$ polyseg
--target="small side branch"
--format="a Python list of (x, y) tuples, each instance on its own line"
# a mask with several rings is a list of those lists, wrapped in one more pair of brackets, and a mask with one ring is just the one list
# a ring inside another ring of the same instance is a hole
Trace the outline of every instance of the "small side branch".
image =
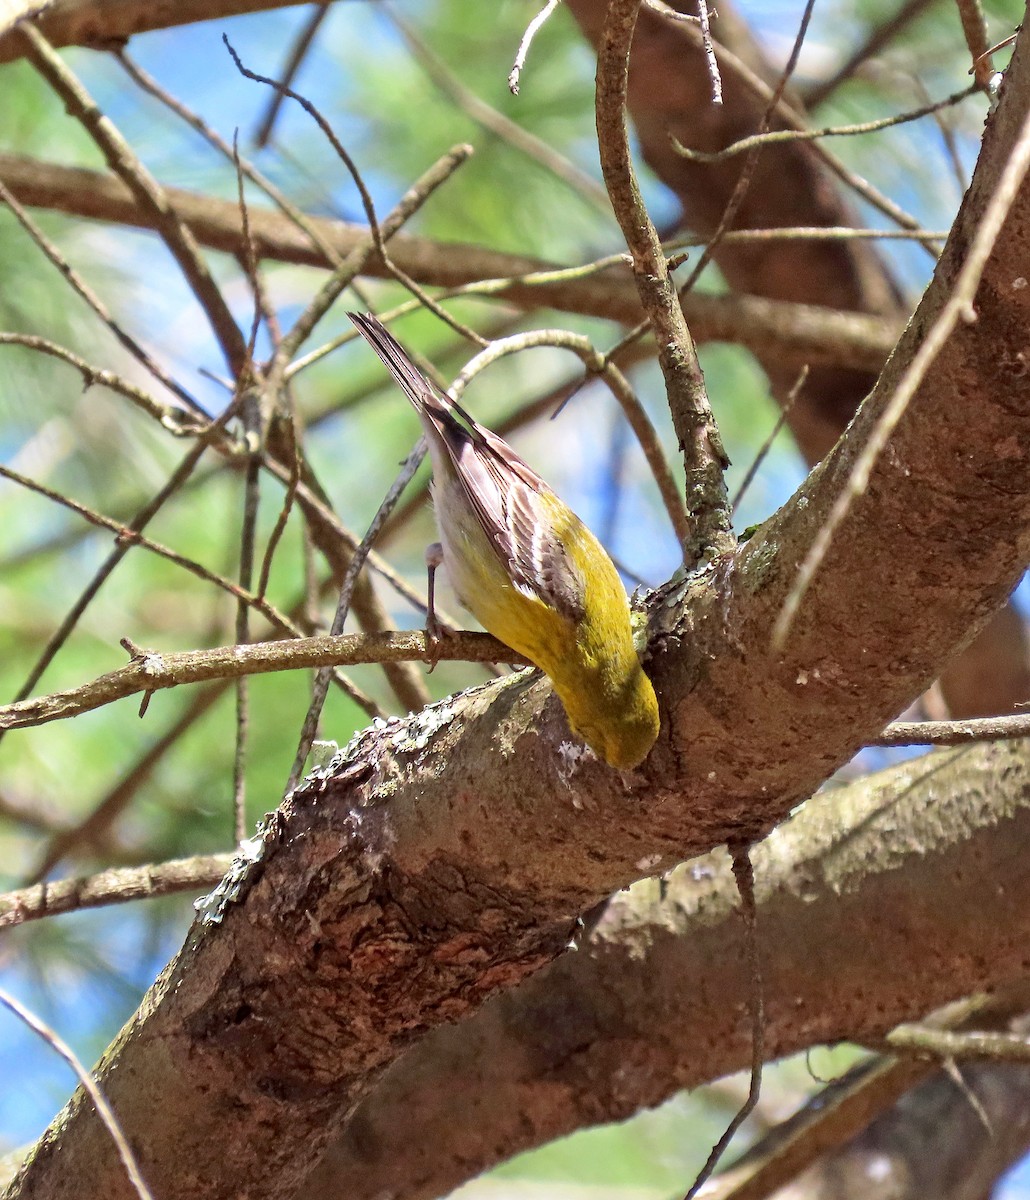
[(81, 909), (124, 903), (210, 887), (219, 881), (231, 865), (233, 854), (221, 853), (129, 868), (115, 868), (86, 877), (65, 879), (52, 883), (42, 883), (0, 895), (0, 929)]
[[(185, 684), (284, 670), (353, 664), (427, 660), (431, 649), (424, 632), (312, 637), (167, 654), (138, 652), (127, 666), (72, 689), (0, 707), (0, 730), (28, 727), (73, 717), (135, 694), (146, 694)], [(448, 639), (435, 656), (440, 659), (477, 662), (499, 662), (529, 665), (521, 656), (487, 634), (465, 633)]]
[(693, 340), (688, 330), (658, 234), (645, 208), (632, 165), (625, 119), (629, 50), (641, 0), (611, 0), (598, 56), (596, 118), (602, 170), (612, 204), (630, 251), (635, 282), (657, 342), (659, 363), (665, 379), (673, 420), (685, 458), (688, 509), (693, 519), (692, 531), (684, 547), (684, 561), (692, 567), (705, 555), (731, 550), (734, 545), (724, 472), (729, 463), (707, 395)]

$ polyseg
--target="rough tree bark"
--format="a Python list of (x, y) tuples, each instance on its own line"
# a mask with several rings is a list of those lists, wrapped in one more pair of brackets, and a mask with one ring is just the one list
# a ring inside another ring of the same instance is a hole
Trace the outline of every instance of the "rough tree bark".
[[(738, 903), (726, 854), (720, 850), (679, 869), (664, 883), (647, 879), (613, 900), (588, 948), (565, 956), (461, 1025), (437, 1030), (395, 1064), (361, 1105), (303, 1188), (310, 1200), (342, 1195), (364, 1200), (387, 1194), (418, 1200), (440, 1196), (503, 1159), (593, 1123), (621, 1120), (684, 1089), (748, 1065), (750, 980)], [(874, 1043), (899, 1020), (963, 993), (1022, 976), (1029, 914), (1021, 856), (1011, 854), (1030, 830), (1030, 753), (1023, 742), (938, 753), (820, 794), (754, 850), (771, 1057), (840, 1038)], [(962, 1177), (954, 1159), (966, 1149), (965, 1173), (983, 1178), (982, 1135), (964, 1122), (969, 1099), (934, 1096), (934, 1115), (950, 1114), (947, 1151), (954, 1181)], [(1026, 1135), (1025, 1123), (998, 1132), (987, 1162), (1011, 1161)], [(1027, 1071), (1013, 1066), (990, 1091), (995, 1112), (1006, 1097), (1025, 1095)], [(852, 1154), (888, 1138), (885, 1121)], [(891, 1148), (900, 1159), (903, 1137), (895, 1135)], [(992, 879), (989, 897), (979, 881)]]

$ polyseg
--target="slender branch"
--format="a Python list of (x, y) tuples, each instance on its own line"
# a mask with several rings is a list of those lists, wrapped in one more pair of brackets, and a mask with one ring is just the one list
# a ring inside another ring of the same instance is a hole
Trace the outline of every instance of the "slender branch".
[[(750, 189), (759, 158), (760, 143), (748, 150), (739, 176), (720, 216), (717, 226), (678, 292), (682, 295), (691, 291), (713, 257), (723, 238), (735, 222)], [(790, 54), (759, 122), (758, 135), (765, 135), (769, 129), (773, 115), (782, 98), (796, 67), (813, 12), (815, 0), (806, 0)]]
[(142, 652), (127, 665), (76, 688), (0, 707), (0, 730), (23, 728), (77, 716), (126, 697), (214, 679), (237, 678), (246, 675), (324, 666), (428, 660), (431, 650), (437, 658), (450, 661), (500, 662), (529, 665), (520, 655), (488, 635), (468, 632), (447, 640), (437, 653), (423, 632), (407, 632), (284, 640), (169, 654)]
[(560, 0), (548, 0), (544, 6), (529, 23), (520, 42), (513, 65), (508, 77), (508, 87), (513, 95), (518, 96), (519, 92), (521, 73), (526, 61), (531, 44), (536, 35), (557, 7)]
[[(403, 19), (391, 8), (384, 4), (382, 8), (400, 31), (413, 55), (435, 86), (480, 126), (538, 164), (566, 184), (588, 203), (607, 214), (609, 210), (607, 192), (598, 181), (549, 144), (486, 102), (461, 81), (418, 34), (413, 26)], [(550, 0), (549, 8), (555, 7), (561, 0)], [(537, 18), (547, 15), (546, 8)]]
[(765, 1014), (764, 987), (762, 978), (754, 870), (750, 855), (750, 846), (745, 842), (733, 842), (728, 845), (734, 878), (740, 899), (745, 929), (744, 940), (748, 961), (752, 1040), (749, 1087), (747, 1097), (721, 1135), (685, 1196), (685, 1200), (693, 1200), (705, 1185), (736, 1133), (759, 1102), (765, 1053)]
[(232, 853), (221, 853), (129, 868), (114, 868), (89, 876), (44, 883), (0, 895), (0, 929), (81, 909), (113, 905), (206, 888), (218, 883), (231, 864)]
[(640, 298), (653, 330), (674, 423), (685, 458), (687, 481), (687, 507), (693, 521), (692, 534), (684, 545), (685, 559), (693, 565), (707, 553), (720, 553), (734, 546), (724, 472), (729, 463), (707, 396), (694, 344), (687, 328), (658, 234), (646, 211), (632, 165), (625, 116), (629, 50), (641, 0), (611, 0), (598, 56), (596, 115), (602, 170), (612, 203), (631, 254), (634, 277)]
[[(200, 117), (164, 88), (121, 48), (116, 53), (117, 60), (138, 86), (156, 98), (184, 121), (230, 161), (238, 161), (243, 174), (267, 195), (282, 212), (303, 232), (329, 265), (337, 267), (343, 258), (316, 223), (293, 203), (282, 191), (247, 159), (234, 153), (234, 148)], [(195, 228), (193, 235), (203, 240)], [(173, 196), (172, 190), (166, 188), (166, 194)]]
[(59, 1055), (71, 1068), (91, 1100), (96, 1111), (109, 1134), (132, 1186), (140, 1200), (154, 1200), (144, 1180), (134, 1153), (116, 1116), (93, 1076), (84, 1066), (64, 1040), (53, 1030), (5, 990), (0, 989), (0, 1003), (25, 1024)]
[(282, 632), (295, 635), (299, 634), (298, 628), (273, 606), (241, 585), (203, 566), (198, 562), (146, 537), (137, 529), (107, 517), (74, 500), (7, 467), (0, 465), (0, 476), (26, 489), (43, 496), (74, 512), (95, 527), (115, 532), (119, 548), (138, 546), (182, 568), (202, 581), (210, 583), (232, 596), (242, 605), (256, 608), (274, 628)]
[(948, 1059), (969, 1058), (1002, 1062), (1030, 1063), (1030, 1039), (1020, 1034), (992, 1031), (973, 1030), (966, 1032), (943, 1030), (921, 1024), (904, 1024), (897, 1027), (886, 1036), (885, 1043), (890, 1051)]
[[(234, 410), (234, 405), (230, 405), (216, 420), (211, 422), (183, 458), (163, 487), (136, 513), (128, 524), (126, 533), (119, 532), (119, 540), (75, 601), (58, 628), (51, 637), (16, 695), (16, 701), (26, 698), (73, 631), (79, 620), (103, 584), (129, 551), (136, 535), (140, 534), (173, 494), (186, 482), (209, 445), (223, 432), (225, 423)], [(24, 487), (30, 484), (23, 477), (18, 480)]]
[(808, 376), (807, 364), (801, 371), (797, 379), (785, 398), (772, 428), (748, 468), (731, 502), (731, 511), (735, 514), (769, 453), (777, 437), (786, 423)]
[(847, 486), (842, 490), (798, 571), (795, 584), (785, 601), (773, 629), (772, 646), (777, 649), (782, 648), (802, 599), (825, 558), (835, 534), (847, 515), (853, 503), (866, 489), (873, 467), (937, 356), (960, 321), (975, 322), (977, 317), (973, 302), (981, 276), (1030, 165), (1030, 116), (1027, 116), (983, 215), (950, 294), (882, 412), (851, 471)]
[[(336, 610), (330, 631), (330, 637), (342, 634), (351, 605), (355, 585), (375, 541), (395, 507), (404, 489), (413, 477), (428, 452), (428, 443), (423, 435), (406, 459), (373, 518), (361, 542), (355, 550), (344, 577)], [(305, 717), (294, 762), (286, 786), (286, 793), (292, 791), (299, 781), (316, 733), (331, 679), (331, 668), (323, 667), (317, 672), (312, 691), (312, 699)]]
[[(842, 183), (900, 227), (915, 230), (920, 228), (919, 221), (850, 168), (836, 156), (821, 142), (812, 142), (813, 152)], [(713, 40), (719, 63), (724, 71), (732, 72), (743, 86), (763, 103), (774, 101), (772, 109), (777, 119), (794, 129), (805, 129), (809, 126), (806, 117), (782, 98), (774, 102), (775, 90), (741, 58), (725, 46)], [(691, 24), (684, 24), (685, 35), (703, 52), (700, 31)], [(663, 0), (652, 0), (652, 7), (663, 8)], [(939, 251), (937, 247), (928, 247), (928, 252), (936, 256)]]
[(866, 744), (887, 747), (926, 745), (948, 746), (969, 744), (974, 742), (1003, 740), (1030, 736), (1030, 713), (1021, 712), (1004, 716), (979, 718), (956, 721), (891, 722), (881, 734)]
[(906, 0), (891, 17), (872, 28), (864, 41), (858, 45), (847, 59), (830, 78), (808, 90), (804, 97), (806, 108), (813, 109), (822, 103), (867, 62), (878, 54), (901, 32), (931, 8), (938, 0)]
[[(790, 129), (766, 131), (738, 139), (722, 150), (709, 152), (688, 148), (673, 137), (672, 141), (678, 153), (687, 160), (708, 164), (724, 161), (751, 149), (781, 143), (815, 140), (828, 137), (865, 135), (920, 119), (956, 105), (979, 91), (978, 85), (972, 85), (939, 101), (926, 103), (921, 107), (902, 114), (861, 123), (804, 130)], [(920, 239), (933, 240), (931, 236), (920, 232)]]
[(712, 88), (712, 103), (718, 105), (723, 104), (723, 89), (721, 76), (712, 38), (707, 0), (697, 0), (699, 19), (699, 26), (701, 33), (704, 56)]
[(288, 54), (279, 82), (282, 86), (273, 92), (265, 112), (254, 135), (254, 145), (260, 149), (265, 148), (270, 142), (274, 126), (283, 102), (307, 54), (314, 42), (315, 37), (328, 14), (330, 6), (328, 0), (323, 0), (309, 15), (296, 36)]
[(175, 436), (190, 436), (201, 432), (204, 427), (193, 413), (182, 408), (162, 403), (131, 382), (109, 370), (95, 367), (70, 350), (44, 337), (16, 332), (0, 331), (0, 345), (18, 345), (63, 361), (78, 370), (82, 377), (84, 391), (98, 384), (129, 400), (138, 408), (154, 419)]
[(0, 180), (0, 202), (7, 206), (32, 240), (61, 274), (71, 287), (111, 332), (121, 345), (161, 383), (196, 413), (206, 416), (203, 406), (187, 391), (178, 384), (136, 339), (123, 330), (99, 296), (74, 269), (57, 247), (27, 213), (11, 190)]
[(199, 246), (188, 227), (175, 211), (166, 194), (110, 120), (100, 110), (93, 99), (39, 30), (29, 22), (18, 27), (27, 42), (26, 56), (60, 98), (71, 116), (79, 121), (101, 151), (110, 167), (131, 190), (138, 203), (153, 214), (157, 229), (204, 312), (234, 379), (240, 376), (247, 366), (246, 343), (201, 254)]
[(326, 281), (284, 338), (276, 358), (282, 369), (311, 333), (316, 325), (343, 291), (364, 268), (369, 259), (378, 251), (381, 256), (385, 255), (384, 245), (429, 198), (473, 153), (473, 148), (465, 143), (453, 147), (420, 176), (405, 193), (376, 230), (370, 230)]
[(704, 1193), (705, 1200), (767, 1200), (812, 1165), (858, 1135), (877, 1114), (884, 1112), (934, 1072), (934, 1064), (910, 1057), (900, 1060), (876, 1055), (853, 1068), (839, 1078), (831, 1081), (797, 1112), (773, 1128), (730, 1167), (710, 1182)]
[(225, 693), (231, 681), (220, 680), (200, 688), (190, 695), (176, 718), (120, 775), (97, 801), (69, 827), (54, 832), (40, 849), (35, 866), (24, 880), (25, 887), (42, 883), (65, 857), (85, 847), (97, 855), (104, 854), (110, 863), (110, 856), (108, 832), (149, 780), (167, 753), (199, 722), (204, 719)]

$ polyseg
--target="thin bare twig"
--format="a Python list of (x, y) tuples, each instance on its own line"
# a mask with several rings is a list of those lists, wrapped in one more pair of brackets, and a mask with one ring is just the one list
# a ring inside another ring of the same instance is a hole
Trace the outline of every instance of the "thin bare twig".
[(135, 1156), (115, 1115), (92, 1075), (84, 1066), (64, 1040), (52, 1029), (5, 990), (0, 988), (0, 1003), (19, 1019), (57, 1053), (71, 1068), (92, 1102), (105, 1127), (110, 1135), (133, 1188), (140, 1200), (154, 1200), (144, 1180)]
[(508, 86), (512, 95), (518, 96), (521, 75), (531, 44), (537, 33), (558, 6), (561, 0), (548, 0), (545, 5), (529, 23), (524, 33), (517, 50), (513, 65), (508, 77)]
[(633, 170), (625, 118), (629, 50), (641, 0), (611, 0), (597, 57), (596, 119), (602, 170), (615, 213), (632, 256), (634, 280), (656, 340), (674, 426), (685, 457), (687, 484), (687, 508), (692, 520), (691, 534), (683, 545), (685, 561), (693, 567), (707, 553), (720, 553), (734, 545), (724, 474), (729, 464), (708, 398), (696, 353), (665, 258), (658, 235), (646, 211)]
[(712, 88), (712, 104), (719, 105), (723, 104), (723, 93), (721, 76), (712, 38), (707, 0), (697, 0), (698, 14), (704, 56)]
[(380, 226), (370, 227), (368, 236), (357, 244), (324, 284), (283, 340), (275, 358), (283, 369), (341, 293), (362, 270), (370, 257), (377, 252), (386, 259), (385, 243), (472, 154), (472, 146), (459, 145), (452, 148), (416, 180), (400, 199)]
[[(975, 84), (938, 101), (928, 101), (919, 108), (893, 116), (856, 124), (824, 127), (816, 130), (766, 130), (737, 140), (720, 151), (706, 152), (685, 147), (673, 136), (672, 141), (677, 153), (691, 161), (708, 164), (722, 161), (755, 148), (782, 143), (817, 140), (828, 137), (864, 135), (911, 122), (955, 106), (976, 93), (978, 89)], [(919, 234), (925, 239), (927, 234)]]
[(764, 1011), (764, 993), (758, 936), (754, 873), (747, 842), (735, 842), (727, 845), (731, 856), (733, 874), (741, 901), (748, 964), (750, 1000), (752, 1024), (752, 1047), (750, 1081), (748, 1095), (743, 1104), (731, 1120), (683, 1199), (693, 1200), (708, 1180), (735, 1134), (757, 1105), (760, 1095), (764, 1053), (765, 1024)]
[(472, 147), (465, 145), (454, 147), (423, 174), (401, 199), (382, 224), (378, 221), (371, 196), (355, 163), (317, 107), (299, 93), (245, 67), (224, 33), (223, 41), (238, 70), (247, 78), (263, 83), (296, 100), (315, 121), (347, 169), (359, 193), (369, 226), (368, 237), (359, 242), (343, 262), (337, 267), (277, 347), (265, 376), (266, 386), (273, 395), (278, 392), (290, 360), (337, 298), (361, 270), (373, 253), (377, 254), (389, 272), (446, 322), (473, 341), (481, 341), (477, 334), (461, 325), (447, 313), (405, 272), (391, 263), (386, 244), (387, 240), (472, 153)]
[[(244, 481), (244, 502), (240, 533), (239, 582), (241, 589), (250, 592), (253, 581), (258, 514), (260, 505), (261, 448), (264, 444), (266, 423), (271, 419), (277, 398), (257, 386), (246, 388), (241, 395), (241, 412), (248, 457)], [(235, 742), (233, 764), (233, 806), (235, 839), (237, 846), (246, 839), (246, 760), (249, 726), (249, 689), (247, 677), (240, 677), (236, 682)], [(254, 312), (247, 347), (248, 378), (256, 378), (258, 373), (252, 367), (257, 336), (264, 307), (264, 294), (251, 237), (242, 171), (238, 151), (238, 135), (234, 132), (233, 153), (244, 248), (243, 263), (254, 297)], [(250, 608), (242, 599), (236, 602), (235, 640), (238, 645), (250, 642)]]
[[(127, 665), (76, 688), (0, 706), (0, 730), (24, 728), (73, 717), (135, 694), (148, 693), (193, 683), (260, 673), (335, 665), (413, 661), (426, 661), (432, 647), (422, 632), (386, 633), (295, 639), (168, 654), (142, 652)], [(514, 651), (487, 634), (465, 632), (448, 639), (440, 648), (432, 648), (438, 659), (454, 661), (495, 662), (531, 665)]]
[(148, 538), (132, 527), (105, 516), (77, 501), (7, 467), (0, 465), (0, 476), (75, 513), (94, 526), (115, 532), (119, 543), (127, 548), (136, 545), (184, 569), (202, 581), (213, 584), (247, 606), (254, 606), (277, 630), (293, 635), (298, 632), (295, 626), (273, 606), (227, 578), (205, 567), (196, 561)]
[[(117, 544), (89, 582), (47, 644), (15, 698), (16, 702), (28, 696), (48, 666), (70, 635), (84, 612), (103, 584), (129, 551), (133, 543), (128, 537)], [(167, 501), (187, 479), (212, 441), (221, 433), (234, 408), (233, 403), (219, 417), (211, 423), (186, 455), (165, 484), (147, 504), (129, 522), (127, 528), (132, 535), (139, 534)]]
[(273, 529), (269, 536), (259, 575), (257, 594), (260, 599), (265, 597), (269, 583), (274, 555), (284, 533), (293, 507), (300, 481), (302, 470), (302, 458), (296, 431), (296, 415), (291, 412), (284, 416), (282, 423), (290, 453), (289, 475), (282, 504)]
[(973, 302), (982, 273), (1006, 218), (1030, 165), (1030, 120), (1027, 116), (973, 237), (950, 294), (903, 374), (893, 394), (882, 410), (843, 488), (799, 569), (797, 578), (774, 624), (771, 642), (777, 652), (782, 648), (801, 602), (854, 500), (864, 492), (873, 467), (936, 357), (960, 320), (977, 320)]
[(871, 29), (868, 35), (830, 78), (808, 90), (804, 98), (806, 107), (812, 109), (821, 104), (844, 83), (852, 77), (869, 59), (873, 58), (912, 23), (926, 12), (935, 4), (937, 0), (906, 0), (893, 16)]
[(941, 1029), (919, 1024), (904, 1024), (896, 1027), (887, 1034), (884, 1040), (888, 1051), (950, 1059), (968, 1058), (1004, 1062), (1030, 1062), (1030, 1039), (1021, 1034), (993, 1031), (974, 1031), (961, 1032)]
[(8, 207), (33, 241), (76, 292), (107, 327), (118, 341), (155, 379), (166, 387), (190, 409), (206, 418), (207, 414), (202, 405), (161, 367), (136, 339), (122, 329), (101, 299), (73, 268), (56, 246), (33, 220), (5, 184), (0, 179), (0, 201)]
[[(344, 527), (337, 516), (319, 494), (302, 481), (297, 487), (297, 497), (307, 511), (310, 520), (314, 517), (327, 530), (331, 531), (333, 537), (344, 550), (346, 554), (338, 554), (330, 560), (334, 566), (341, 564), (338, 572), (342, 580), (349, 557), (359, 545), (359, 539), (348, 529)], [(379, 575), (406, 601), (418, 612), (425, 615), (426, 603), (420, 594), (380, 556), (371, 551), (368, 559), (370, 567)], [(285, 484), (290, 480), (290, 473), (280, 462), (265, 455), (264, 466)]]
[(295, 100), (315, 121), (334, 150), (347, 169), (358, 191), (375, 247), (381, 250), (383, 241), (371, 196), (352, 158), (336, 135), (330, 124), (311, 101), (285, 84), (254, 72), (245, 66), (224, 32), (222, 40), (237, 70), (246, 78), (270, 87), (279, 94)]
[(273, 129), (286, 94), (285, 89), (290, 88), (329, 11), (329, 0), (324, 0), (309, 15), (297, 34), (287, 55), (286, 62), (279, 81), (281, 88), (274, 91), (254, 136), (254, 145), (260, 149), (265, 148), (271, 140)]
[[(423, 435), (406, 459), (378, 509), (348, 565), (330, 632), (332, 637), (342, 633), (350, 608), (355, 584), (375, 541), (393, 510), (403, 491), (421, 464), (428, 450), (428, 445)], [(297, 750), (285, 790), (286, 795), (295, 788), (301, 777), (316, 733), (330, 682), (330, 671), (322, 667), (316, 674), (312, 691), (312, 699), (304, 720)]]
[(857, 1065), (842, 1076), (831, 1081), (798, 1112), (776, 1126), (729, 1168), (710, 1181), (702, 1194), (703, 1200), (766, 1200), (813, 1164), (866, 1129), (873, 1117), (886, 1110), (936, 1069), (936, 1064), (910, 1057), (900, 1060), (876, 1055)]
[[(246, 759), (249, 724), (249, 693), (247, 677), (240, 677), (236, 682), (236, 705), (235, 742), (233, 764), (233, 807), (235, 840), (239, 845), (247, 837), (246, 814)], [(254, 453), (248, 461), (244, 485), (244, 509), (240, 535), (239, 586), (249, 592), (253, 580), (257, 519), (260, 500), (260, 458)], [(235, 638), (237, 645), (250, 642), (249, 606), (241, 599), (236, 602)]]
[(771, 449), (778, 435), (784, 426), (803, 388), (809, 372), (807, 364), (802, 370), (790, 390), (779, 411), (772, 430), (763, 443), (746, 473), (731, 503), (731, 511), (735, 513)]
[[(202, 580), (210, 583), (259, 611), (274, 629), (290, 637), (301, 637), (302, 632), (299, 626), (267, 601), (264, 596), (247, 594), (237, 584), (200, 564), (89, 508), (8, 468), (0, 466), (0, 475), (75, 512), (91, 524), (115, 532), (120, 543), (136, 545), (181, 567)], [(348, 678), (336, 670), (333, 675), (334, 683), (372, 719), (383, 716), (381, 708)], [(419, 596), (411, 589), (411, 596), (406, 596), (420, 611), (424, 611), (424, 605)], [(374, 565), (377, 570), (380, 566), (378, 559)]]
[(0, 331), (0, 345), (18, 345), (63, 361), (81, 373), (84, 391), (98, 385), (124, 397), (174, 435), (178, 437), (197, 435), (207, 423), (201, 424), (194, 413), (185, 409), (162, 403), (131, 382), (109, 370), (95, 367), (70, 350), (46, 338), (37, 335)]
[(114, 868), (89, 876), (44, 883), (0, 895), (0, 929), (83, 909), (125, 903), (209, 887), (219, 882), (232, 863), (232, 853), (223, 853), (189, 858), (131, 868)]
[[(152, 95), (194, 129), (211, 145), (232, 162), (234, 156), (233, 147), (195, 113), (164, 88), (129, 56), (123, 46), (115, 52), (118, 62), (140, 88)], [(318, 222), (303, 212), (270, 180), (243, 156), (238, 156), (240, 167), (245, 175), (270, 198), (277, 207), (304, 233), (330, 266), (339, 266), (343, 256), (325, 235)]]
[(885, 747), (925, 745), (952, 746), (984, 741), (1005, 740), (1030, 736), (1030, 714), (1021, 712), (1004, 716), (958, 720), (903, 722), (893, 722), (866, 744)]
[[(901, 1058), (875, 1054), (832, 1081), (800, 1110), (776, 1126), (704, 1190), (704, 1200), (766, 1200), (783, 1189), (818, 1160), (828, 1157), (868, 1127), (873, 1119), (889, 1110), (906, 1094), (938, 1070), (938, 1062), (908, 1054)], [(981, 995), (967, 998), (934, 1012), (920, 1027), (933, 1029), (974, 1028), (979, 1024), (1026, 1011), (1025, 988), (1014, 988), (990, 998)]]
[[(813, 141), (813, 152), (833, 174), (865, 201), (903, 228), (919, 230), (919, 221), (846, 165), (820, 141)], [(746, 88), (761, 101), (768, 103), (775, 95), (774, 90), (744, 61), (721, 43), (713, 41), (719, 62), (724, 71), (732, 71)], [(807, 119), (781, 97), (774, 105), (774, 115), (791, 128), (803, 130), (808, 127)], [(700, 49), (700, 32), (688, 24), (684, 26), (687, 35)], [(662, 0), (651, 0), (652, 4), (660, 8), (665, 7)], [(935, 247), (929, 247), (927, 251), (936, 257), (939, 250)]]
[[(465, 85), (435, 53), (414, 28), (385, 3), (382, 8), (401, 33), (412, 53), (434, 85), (480, 126), (538, 164), (568, 185), (583, 199), (606, 214), (610, 212), (606, 192), (601, 184), (542, 139), (533, 134), (489, 104)], [(556, 6), (561, 0), (551, 0), (552, 6)]]
[(41, 850), (36, 866), (25, 879), (25, 886), (40, 884), (63, 859), (80, 847), (88, 847), (95, 852), (101, 847), (106, 834), (151, 777), (163, 758), (213, 707), (225, 693), (231, 681), (223, 680), (198, 689), (176, 719), (133, 761), (90, 809), (70, 827), (55, 832)]
[[(965, 194), (969, 183), (961, 155), (951, 114), (942, 109), (931, 113), (941, 135), (949, 165), (956, 180), (959, 199)], [(922, 80), (918, 75), (913, 75), (912, 82), (917, 95), (924, 103), (930, 103), (930, 95)], [(971, 91), (979, 90), (977, 85), (973, 85)]]
[(139, 203), (154, 215), (157, 229), (201, 307), (218, 342), (234, 379), (246, 369), (247, 359), (245, 341), (202, 256), (193, 234), (175, 211), (163, 190), (109, 119), (100, 110), (93, 99), (43, 35), (30, 23), (21, 23), (18, 28), (27, 42), (26, 56), (61, 99), (70, 115), (80, 123), (103, 154), (109, 166), (129, 188)]
[[(726, 233), (733, 224), (750, 188), (760, 153), (761, 143), (748, 150), (740, 175), (720, 217), (718, 225), (679, 291), (684, 294), (692, 290), (698, 279), (707, 266)], [(798, 30), (787, 62), (768, 101), (759, 126), (759, 136), (766, 135), (773, 117), (796, 67), (814, 8), (815, 0), (806, 0)]]

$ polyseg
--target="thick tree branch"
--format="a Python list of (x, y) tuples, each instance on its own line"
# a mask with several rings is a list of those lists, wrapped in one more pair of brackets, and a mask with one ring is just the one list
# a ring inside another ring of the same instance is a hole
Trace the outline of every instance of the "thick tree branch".
[[(628, 267), (615, 267), (582, 278), (552, 277), (561, 268), (543, 260), (505, 254), (468, 244), (442, 243), (398, 232), (390, 241), (391, 261), (420, 284), (454, 289), (485, 280), (504, 281), (488, 293), (527, 310), (548, 307), (635, 324), (643, 317), (640, 302)], [(894, 344), (900, 328), (898, 321), (860, 314), (841, 314), (812, 305), (780, 304), (758, 297), (690, 296), (684, 302), (684, 313), (698, 340), (726, 340), (744, 344), (757, 353), (782, 356), (794, 374), (801, 363), (841, 362), (878, 372)], [(135, 202), (127, 188), (110, 174), (58, 165), (16, 155), (0, 154), (0, 179), (23, 204), (145, 229), (153, 228), (152, 216)], [(202, 245), (241, 257), (246, 252), (238, 204), (166, 186), (168, 200)], [(332, 269), (334, 264), (291, 219), (276, 210), (251, 206), (248, 219), (256, 257)], [(368, 227), (309, 216), (306, 223), (342, 258), (368, 237)], [(390, 276), (380, 257), (374, 255), (365, 268), (369, 275), (384, 278)]]
[(250, 12), (258, 12), (289, 6), (291, 0), (179, 0), (173, 3), (168, 0), (59, 0), (51, 4), (31, 2), (27, 0), (6, 0), (0, 11), (0, 63), (17, 60), (25, 53), (24, 41), (15, 33), (7, 31), (17, 19), (29, 13), (40, 12), (39, 28), (54, 46), (79, 45), (106, 50), (123, 43), (134, 34)]
[[(617, 1120), (747, 1065), (749, 982), (739, 908), (726, 854), (718, 852), (674, 872), (662, 885), (650, 879), (613, 898), (589, 946), (565, 956), (516, 989), (491, 1001), (471, 1021), (435, 1032), (396, 1064), (361, 1105), (304, 1187), (309, 1200), (345, 1195), (360, 1200), (387, 1193), (410, 1200), (438, 1197), (509, 1156), (593, 1124)], [(911, 1013), (923, 1014), (959, 994), (1006, 981), (1022, 971), (1020, 943), (1028, 931), (1025, 872), (1013, 848), (1030, 836), (1030, 753), (1024, 741), (938, 753), (821, 794), (755, 849), (768, 1021), (774, 1058), (838, 1039), (866, 1041)], [(889, 1103), (932, 1067), (909, 1066), (849, 1106), (848, 1129), (862, 1128), (875, 1104)], [(954, 920), (937, 922), (943, 889)], [(997, 885), (988, 899), (979, 883), (986, 875)], [(924, 953), (914, 960), (911, 939), (923, 939)]]

